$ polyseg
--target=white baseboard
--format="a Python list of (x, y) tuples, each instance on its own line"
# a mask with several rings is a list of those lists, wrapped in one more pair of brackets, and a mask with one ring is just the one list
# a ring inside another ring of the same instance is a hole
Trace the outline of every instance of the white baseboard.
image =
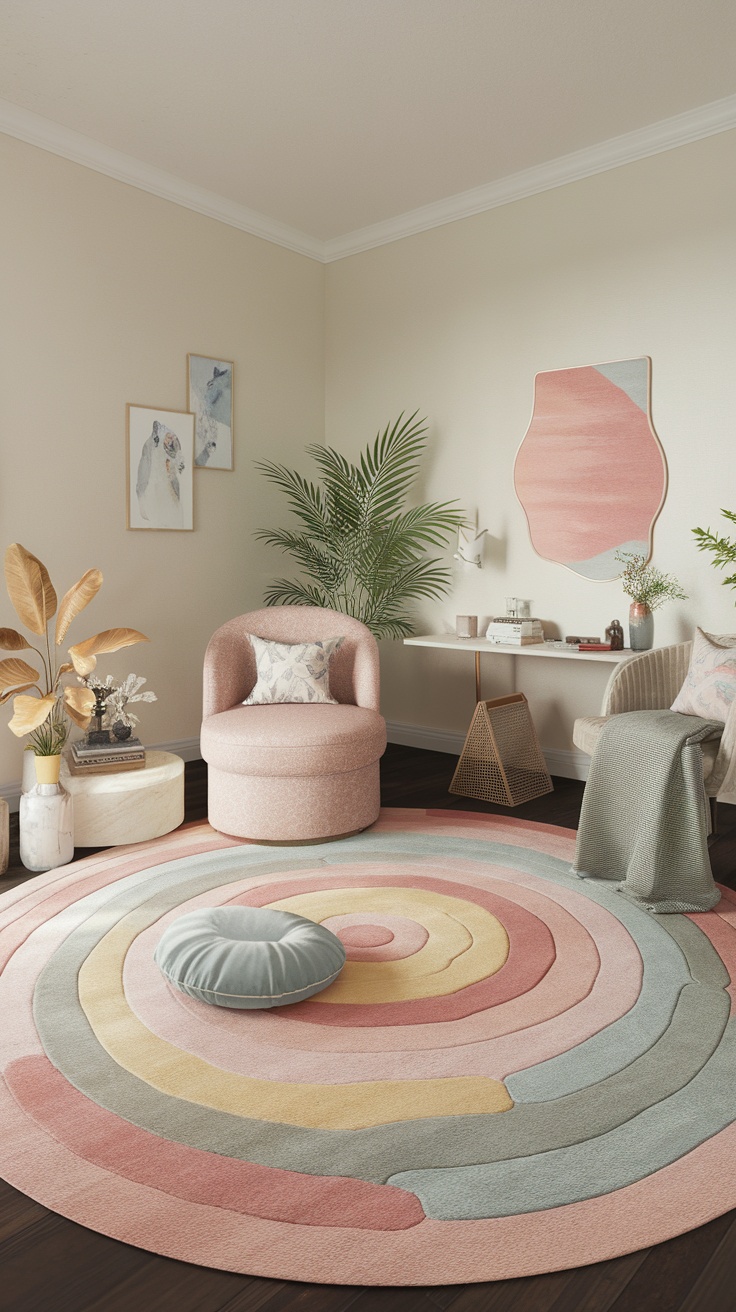
[[(421, 749), (460, 755), (466, 734), (420, 726), (388, 721), (387, 732), (389, 742)], [(543, 749), (549, 772), (555, 776), (583, 780), (587, 778), (589, 759), (587, 755), (577, 750)], [(199, 759), (201, 755), (199, 737), (181, 740), (149, 744), (150, 750), (168, 751), (179, 755), (185, 762)], [(18, 811), (22, 783), (16, 782), (0, 786), (0, 798), (6, 800), (11, 811)]]
[(387, 721), (387, 736), (389, 742), (422, 749), (459, 755), (465, 740), (465, 734), (390, 721)]
[[(167, 751), (180, 756), (185, 762), (199, 759), (201, 755), (199, 737), (182, 740), (160, 743), (146, 744), (149, 750)], [(0, 785), (0, 795), (8, 804), (10, 811), (18, 811), (21, 792), (21, 781), (17, 781), (4, 785)]]
[[(387, 726), (388, 742), (456, 755), (460, 755), (465, 739), (465, 734), (388, 721)], [(574, 750), (542, 748), (550, 774), (560, 777), (582, 780), (587, 779), (590, 758), (584, 753)]]

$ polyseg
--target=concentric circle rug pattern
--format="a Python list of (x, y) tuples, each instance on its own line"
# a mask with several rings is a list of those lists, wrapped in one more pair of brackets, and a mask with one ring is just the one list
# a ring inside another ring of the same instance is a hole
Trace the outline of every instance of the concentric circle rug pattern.
[[(469, 813), (393, 810), (364, 835), (318, 846), (272, 848), (228, 840), (205, 825), (187, 826), (164, 839), (91, 857), (21, 885), (0, 899), (0, 1101), (0, 1175), (43, 1204), (97, 1231), (173, 1258), (265, 1277), (341, 1284), (420, 1285), (492, 1280), (587, 1264), (650, 1245), (698, 1225), (736, 1205), (736, 1036), (731, 979), (736, 977), (736, 896), (726, 889), (715, 911), (694, 915), (651, 916), (603, 882), (579, 881), (570, 872), (575, 834), (555, 827)], [(294, 1006), (252, 1013), (211, 1007), (171, 990), (152, 961), (156, 943), (173, 918), (202, 906), (241, 905), (277, 907), (321, 922), (343, 939), (349, 961), (328, 990)]]

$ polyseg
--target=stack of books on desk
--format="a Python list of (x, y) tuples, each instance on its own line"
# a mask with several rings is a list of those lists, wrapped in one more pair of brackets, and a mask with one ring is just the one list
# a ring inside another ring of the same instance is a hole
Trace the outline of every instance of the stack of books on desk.
[(89, 775), (145, 768), (145, 750), (139, 739), (133, 738), (122, 742), (114, 741), (98, 744), (90, 744), (85, 740), (73, 743), (68, 758), (69, 769), (73, 775)]
[(521, 646), (544, 643), (544, 636), (541, 621), (533, 618), (520, 620), (512, 617), (498, 617), (491, 620), (486, 631), (486, 640), (499, 645)]

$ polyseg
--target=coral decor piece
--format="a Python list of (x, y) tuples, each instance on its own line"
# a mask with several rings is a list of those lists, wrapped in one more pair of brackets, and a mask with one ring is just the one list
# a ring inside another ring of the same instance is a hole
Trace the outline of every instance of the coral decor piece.
[[(736, 1024), (729, 980), (736, 976), (736, 895), (728, 889), (712, 912), (654, 918), (606, 884), (579, 880), (569, 872), (576, 836), (569, 830), (514, 818), (447, 811), (387, 810), (372, 830), (338, 843), (264, 848), (215, 833), (207, 824), (185, 827), (161, 840), (88, 857), (59, 876), (42, 876), (0, 898), (0, 1176), (42, 1204), (94, 1230), (178, 1260), (283, 1280), (393, 1286), (500, 1280), (599, 1262), (670, 1239), (736, 1206)], [(170, 989), (153, 955), (172, 922), (206, 908), (270, 908), (311, 919), (341, 939), (348, 960), (333, 985), (303, 1002), (260, 1012), (214, 1007)]]
[(627, 551), (649, 560), (653, 527), (665, 499), (667, 480), (665, 457), (651, 420), (651, 362), (647, 357), (536, 374), (532, 420), (515, 459), (514, 486), (527, 518), (532, 545), (541, 557), (564, 565), (581, 576), (596, 580), (613, 580), (622, 572), (615, 559), (616, 551)]

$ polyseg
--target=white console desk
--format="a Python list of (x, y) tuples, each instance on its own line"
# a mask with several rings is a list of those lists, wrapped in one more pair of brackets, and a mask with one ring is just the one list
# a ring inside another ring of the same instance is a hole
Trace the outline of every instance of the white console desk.
[(459, 638), (453, 634), (436, 634), (404, 638), (403, 643), (407, 645), (471, 652), (475, 654), (475, 670), (476, 702), (481, 701), (481, 673), (480, 658), (482, 654), (498, 654), (515, 657), (532, 657), (615, 664), (640, 654), (627, 649), (616, 651), (592, 652), (569, 650), (546, 643), (530, 644), (523, 646), (495, 644), (484, 638)]

